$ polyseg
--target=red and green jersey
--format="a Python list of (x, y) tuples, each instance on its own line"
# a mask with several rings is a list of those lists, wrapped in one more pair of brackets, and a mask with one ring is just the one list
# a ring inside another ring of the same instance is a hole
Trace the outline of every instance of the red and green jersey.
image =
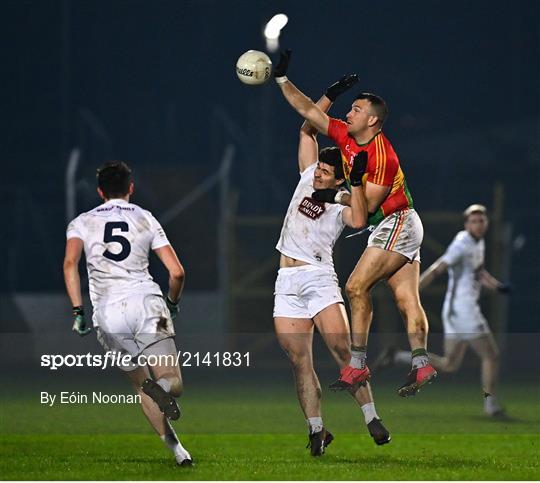
[(390, 142), (382, 132), (377, 133), (368, 143), (360, 145), (349, 135), (346, 122), (331, 117), (328, 129), (328, 135), (336, 144), (340, 148), (345, 176), (348, 183), (350, 170), (353, 164), (354, 157), (361, 151), (366, 151), (368, 155), (366, 171), (363, 180), (363, 184), (367, 181), (379, 185), (392, 187), (386, 198), (375, 213), (369, 216), (368, 224), (377, 224), (385, 217), (397, 211), (413, 207), (413, 201), (408, 189), (403, 172), (400, 166), (399, 160)]

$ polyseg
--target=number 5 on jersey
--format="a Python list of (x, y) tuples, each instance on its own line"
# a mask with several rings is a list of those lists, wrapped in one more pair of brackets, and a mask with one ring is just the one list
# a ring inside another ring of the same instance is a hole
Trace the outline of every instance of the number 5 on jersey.
[(129, 240), (123, 236), (113, 234), (113, 230), (118, 229), (122, 232), (129, 232), (129, 225), (125, 222), (106, 222), (104, 230), (104, 236), (103, 241), (106, 243), (115, 242), (120, 244), (122, 248), (119, 253), (113, 253), (106, 249), (102, 255), (113, 261), (123, 261), (131, 254), (131, 246)]

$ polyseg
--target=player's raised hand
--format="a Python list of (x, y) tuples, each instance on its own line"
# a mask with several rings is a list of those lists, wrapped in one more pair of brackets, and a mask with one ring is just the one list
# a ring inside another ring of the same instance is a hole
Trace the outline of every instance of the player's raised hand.
[(174, 322), (179, 312), (179, 307), (178, 302), (175, 303), (169, 299), (168, 295), (165, 299), (167, 307), (169, 310), (171, 318)]
[(330, 86), (327, 90), (325, 94), (327, 98), (334, 103), (338, 96), (342, 94), (348, 90), (354, 85), (359, 82), (359, 77), (355, 74), (349, 74), (344, 76), (339, 80)]
[(292, 49), (286, 49), (285, 51), (281, 51), (279, 60), (276, 65), (274, 69), (274, 78), (278, 79), (281, 78), (286, 77), (288, 67), (292, 53)]
[(354, 157), (353, 162), (353, 166), (350, 172), (349, 180), (352, 186), (361, 186), (363, 176), (366, 170), (368, 156), (366, 151), (361, 151)]
[(325, 189), (316, 190), (312, 193), (311, 198), (317, 201), (322, 202), (332, 203), (336, 203), (335, 198), (336, 195), (338, 191), (336, 189), (329, 188)]
[(78, 333), (82, 337), (89, 334), (91, 331), (91, 327), (87, 325), (84, 315), (84, 308), (81, 306), (73, 307), (73, 311), (74, 321), (73, 325), (72, 330)]

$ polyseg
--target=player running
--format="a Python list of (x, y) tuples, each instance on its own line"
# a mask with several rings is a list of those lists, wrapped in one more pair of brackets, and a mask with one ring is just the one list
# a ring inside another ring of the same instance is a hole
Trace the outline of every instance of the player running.
[[(298, 153), (300, 180), (291, 200), (276, 249), (281, 253), (279, 269), (275, 287), (274, 324), (279, 343), (289, 357), (293, 368), (298, 398), (309, 427), (309, 447), (313, 456), (321, 456), (333, 439), (333, 435), (324, 427), (321, 411), (321, 387), (313, 366), (312, 345), (315, 325), (340, 368), (346, 366), (350, 359), (350, 332), (344, 304), (333, 263), (333, 247), (345, 225), (355, 227), (360, 225), (352, 209), (338, 204), (328, 204), (315, 199), (322, 193), (332, 190), (339, 199), (347, 191), (337, 191), (345, 180), (342, 168), (341, 156), (338, 148), (324, 148), (319, 154), (315, 131), (306, 121), (301, 128)], [(390, 434), (382, 424), (376, 412), (369, 384), (365, 387), (350, 388), (350, 392), (362, 409), (367, 427), (376, 444), (381, 445), (390, 442)], [(349, 76), (331, 86), (317, 104), (323, 112), (327, 111), (338, 95), (350, 88), (357, 81), (356, 76)]]
[[(73, 330), (83, 337), (91, 332), (83, 307), (78, 266), (83, 249), (86, 257), (90, 296), (93, 307), (93, 324), (97, 332), (97, 338), (105, 350), (131, 356), (132, 362), (120, 367), (126, 373), (140, 397), (144, 414), (159, 436), (174, 454), (178, 465), (190, 466), (193, 459), (180, 442), (168, 419), (175, 420), (179, 418), (180, 412), (175, 398), (180, 396), (183, 388), (180, 370), (177, 364), (173, 322), (178, 312), (178, 302), (184, 283), (184, 270), (158, 221), (147, 211), (128, 201), (134, 190), (130, 168), (123, 162), (114, 161), (106, 164), (97, 171), (98, 194), (105, 202), (91, 211), (79, 215), (68, 225), (64, 269), (64, 275), (67, 292), (72, 304), (74, 319)], [(150, 248), (154, 251), (169, 272), (169, 290), (165, 301), (159, 287), (153, 280), (148, 271)], [(151, 368), (153, 379), (147, 366), (139, 362), (151, 355), (160, 362)]]
[[(406, 323), (408, 336), (412, 352), (412, 368), (406, 381), (398, 390), (399, 396), (410, 396), (416, 394), (420, 387), (434, 379), (437, 373), (429, 362), (427, 350), (428, 321), (421, 305), (418, 290), (420, 255), (420, 247), (423, 236), (423, 226), (415, 210), (395, 151), (382, 131), (382, 126), (387, 116), (387, 106), (381, 98), (373, 94), (363, 93), (356, 97), (345, 122), (330, 117), (291, 83), (286, 76), (290, 55), (289, 51), (281, 54), (280, 60), (274, 71), (275, 79), (284, 96), (294, 109), (318, 131), (330, 137), (340, 148), (347, 177), (352, 169), (356, 179), (351, 179), (352, 189), (352, 203), (357, 205), (362, 211), (361, 225), (377, 225), (369, 238), (367, 247), (349, 278), (346, 287), (352, 311), (352, 331), (351, 362), (341, 369), (339, 380), (331, 386), (335, 389), (349, 388), (357, 384), (363, 384), (370, 378), (370, 371), (366, 363), (368, 334), (372, 319), (372, 307), (370, 292), (374, 285), (381, 280), (386, 280), (392, 291), (398, 307)], [(332, 202), (331, 194), (326, 201)]]
[[(464, 230), (458, 233), (442, 257), (430, 266), (420, 277), (420, 290), (424, 289), (438, 276), (447, 271), (449, 278), (442, 314), (444, 333), (444, 356), (430, 354), (430, 359), (436, 369), (445, 372), (456, 372), (461, 365), (468, 346), (472, 348), (481, 359), (481, 375), (484, 394), (484, 411), (489, 416), (504, 416), (504, 411), (495, 397), (499, 366), (499, 352), (492, 333), (480, 309), (479, 298), (482, 285), (490, 290), (505, 293), (509, 292), (509, 286), (497, 281), (484, 267), (484, 255), (485, 249), (484, 236), (488, 228), (487, 210), (483, 205), (473, 204), (464, 211)], [(406, 352), (388, 348), (375, 363), (378, 368), (386, 367), (395, 362), (410, 362), (410, 355)]]

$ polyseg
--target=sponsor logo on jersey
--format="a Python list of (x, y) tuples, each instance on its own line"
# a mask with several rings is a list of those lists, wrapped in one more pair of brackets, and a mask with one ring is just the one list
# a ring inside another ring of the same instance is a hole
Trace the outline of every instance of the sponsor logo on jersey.
[(304, 197), (300, 204), (299, 203), (298, 211), (309, 218), (315, 220), (319, 218), (325, 211), (325, 207), (324, 202), (319, 202), (309, 197)]
[(112, 210), (115, 208), (126, 211), (134, 211), (134, 207), (122, 206), (117, 205), (113, 205), (105, 208), (99, 208), (95, 211), (100, 212), (107, 212)]

